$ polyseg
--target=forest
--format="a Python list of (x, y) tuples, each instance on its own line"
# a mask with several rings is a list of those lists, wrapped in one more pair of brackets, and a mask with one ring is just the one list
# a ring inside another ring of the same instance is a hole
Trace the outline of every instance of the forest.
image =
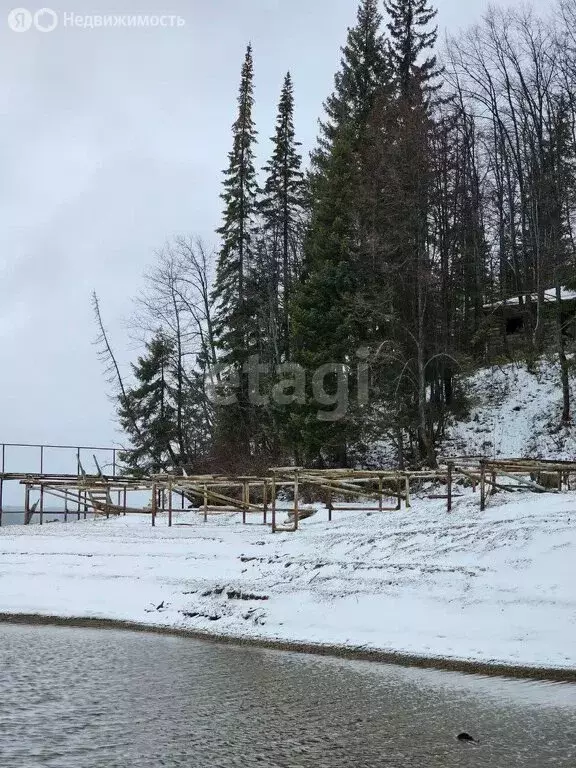
[[(93, 299), (100, 352), (113, 387), (119, 422), (126, 437), (125, 461), (134, 472), (252, 472), (272, 466), (346, 467), (368, 465), (373, 443), (386, 440), (395, 466), (435, 467), (449, 418), (467, 413), (465, 374), (496, 360), (521, 358), (529, 369), (544, 353), (555, 356), (563, 399), (562, 424), (571, 423), (570, 387), (572, 351), (561, 300), (563, 290), (576, 287), (576, 0), (559, 0), (543, 14), (527, 7), (490, 8), (476, 26), (440, 42), (436, 9), (426, 0), (360, 0), (355, 24), (348, 30), (333, 88), (324, 103), (316, 148), (304, 158), (293, 121), (298, 87), (287, 72), (280, 94), (271, 155), (265, 162), (258, 158), (258, 138), (264, 127), (254, 124), (258, 56), (249, 44), (243, 61), (227, 166), (222, 182), (222, 219), (212, 247), (192, 234), (177, 236), (161, 249), (146, 277), (146, 289), (135, 300), (135, 319), (145, 344), (127, 377), (120, 368), (95, 295)], [(495, 309), (511, 300), (525, 311), (521, 344), (510, 345), (504, 314)]]

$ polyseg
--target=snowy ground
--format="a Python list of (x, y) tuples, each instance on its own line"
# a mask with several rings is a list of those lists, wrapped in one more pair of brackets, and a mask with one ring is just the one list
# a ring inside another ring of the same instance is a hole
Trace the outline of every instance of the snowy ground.
[[(513, 364), (483, 368), (467, 379), (466, 388), (473, 406), (469, 418), (464, 422), (456, 422), (449, 430), (449, 438), (443, 447), (444, 454), (455, 456), (466, 454), (494, 458), (532, 457), (576, 460), (576, 426), (559, 428), (562, 410), (562, 397), (559, 365), (544, 359), (537, 364), (535, 373), (528, 372), (525, 365)], [(576, 403), (576, 388), (572, 385), (572, 400)]]
[(300, 533), (271, 535), (269, 528), (254, 524), (242, 526), (238, 517), (214, 518), (206, 525), (195, 513), (184, 513), (170, 530), (162, 518), (153, 530), (149, 518), (137, 517), (0, 529), (0, 612), (118, 619), (247, 637), (334, 644), (479, 661), (576, 669), (576, 589), (573, 578), (576, 555), (576, 494), (494, 497), (485, 513), (480, 513), (477, 495), (457, 499), (453, 514), (447, 515), (444, 501), (416, 499), (412, 509), (392, 513), (338, 512), (329, 524), (324, 511), (303, 522)]

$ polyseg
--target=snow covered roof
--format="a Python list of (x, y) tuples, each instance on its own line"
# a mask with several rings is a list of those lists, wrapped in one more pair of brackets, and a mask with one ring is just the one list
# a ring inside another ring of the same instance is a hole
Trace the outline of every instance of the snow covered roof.
[[(503, 306), (518, 306), (520, 302), (519, 297), (516, 296), (505, 300), (492, 303), (484, 304), (484, 309), (497, 309)], [(576, 291), (561, 287), (561, 301), (565, 301), (576, 300)], [(546, 289), (544, 296), (545, 303), (552, 303), (556, 302), (556, 288)], [(538, 299), (537, 293), (530, 294), (523, 294), (525, 301), (530, 296), (530, 301), (536, 303)]]

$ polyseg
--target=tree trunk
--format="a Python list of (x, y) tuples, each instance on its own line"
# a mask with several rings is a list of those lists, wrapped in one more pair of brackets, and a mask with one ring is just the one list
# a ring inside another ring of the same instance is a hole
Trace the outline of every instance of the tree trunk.
[(561, 422), (562, 426), (571, 423), (570, 402), (570, 391), (568, 363), (565, 348), (565, 341), (562, 324), (561, 284), (557, 279), (556, 284), (556, 314), (557, 340), (559, 360), (561, 372), (561, 379), (563, 398), (563, 408)]

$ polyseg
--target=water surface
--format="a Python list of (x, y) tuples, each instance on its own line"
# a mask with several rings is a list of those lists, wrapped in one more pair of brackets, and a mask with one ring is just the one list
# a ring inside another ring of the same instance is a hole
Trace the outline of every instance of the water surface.
[[(58, 523), (72, 522), (81, 519), (92, 519), (94, 516), (92, 512), (84, 513), (82, 510), (78, 518), (78, 512), (70, 510), (66, 519), (63, 511), (46, 508), (43, 514), (44, 520), (44, 524), (57, 522)], [(1, 527), (13, 525), (24, 525), (25, 517), (25, 513), (24, 509), (9, 506), (3, 508), (1, 523)], [(37, 511), (31, 517), (29, 524), (35, 525), (40, 523), (40, 515)]]
[[(576, 686), (486, 678), (205, 643), (185, 638), (107, 630), (0, 625), (0, 763), (11, 768), (113, 768), (175, 766), (202, 768), (266, 766), (276, 768), (383, 768), (390, 765), (399, 768), (443, 768), (576, 766)], [(455, 740), (461, 730), (472, 732), (482, 743), (468, 746)]]

